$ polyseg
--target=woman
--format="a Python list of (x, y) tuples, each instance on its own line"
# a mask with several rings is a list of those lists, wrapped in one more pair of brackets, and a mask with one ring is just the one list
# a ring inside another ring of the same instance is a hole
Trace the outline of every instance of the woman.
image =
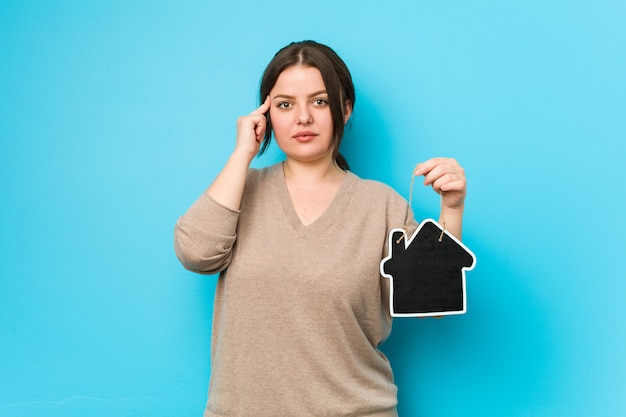
[[(264, 72), (260, 90), (261, 106), (237, 122), (237, 142), (229, 160), (211, 185), (178, 221), (175, 228), (175, 250), (186, 269), (207, 274), (220, 273), (214, 303), (211, 364), (212, 372), (205, 416), (396, 416), (397, 390), (389, 363), (378, 347), (389, 335), (391, 327), (387, 281), (379, 275), (379, 263), (385, 255), (388, 231), (405, 223), (408, 203), (389, 187), (376, 181), (362, 180), (348, 170), (347, 162), (338, 152), (345, 124), (349, 120), (356, 99), (349, 70), (331, 48), (311, 41), (290, 44), (277, 53)], [(463, 169), (453, 159), (435, 158), (416, 166), (415, 175), (425, 175), (425, 183), (441, 194), (447, 230), (460, 239), (466, 185)], [(286, 159), (281, 163), (259, 170), (248, 168), (253, 158), (268, 147), (272, 134)], [(408, 226), (414, 230), (416, 222), (411, 218)]]

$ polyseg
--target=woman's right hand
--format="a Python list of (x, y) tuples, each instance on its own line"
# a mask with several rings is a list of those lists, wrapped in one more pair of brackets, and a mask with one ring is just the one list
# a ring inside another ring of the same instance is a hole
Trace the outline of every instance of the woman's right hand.
[(250, 159), (254, 158), (259, 151), (261, 142), (262, 142), (266, 131), (267, 121), (265, 114), (270, 109), (271, 101), (269, 94), (264, 102), (255, 110), (246, 116), (239, 117), (237, 121), (237, 131), (236, 146), (235, 150), (246, 154)]
[(235, 149), (224, 167), (207, 190), (207, 194), (218, 203), (232, 210), (239, 210), (250, 163), (258, 152), (266, 131), (267, 121), (265, 114), (269, 111), (271, 101), (269, 95), (263, 104), (247, 116), (239, 117), (237, 123), (237, 135)]

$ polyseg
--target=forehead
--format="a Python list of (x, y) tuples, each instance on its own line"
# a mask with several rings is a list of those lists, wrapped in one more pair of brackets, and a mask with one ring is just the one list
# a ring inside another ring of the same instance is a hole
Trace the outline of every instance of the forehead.
[(325, 85), (321, 73), (317, 68), (309, 66), (297, 65), (286, 68), (279, 76), (271, 91), (275, 93), (286, 93), (308, 92), (325, 90)]

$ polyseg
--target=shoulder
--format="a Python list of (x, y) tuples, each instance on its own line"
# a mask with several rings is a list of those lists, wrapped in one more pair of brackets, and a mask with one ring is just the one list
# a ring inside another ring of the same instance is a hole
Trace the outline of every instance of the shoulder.
[(350, 179), (353, 184), (353, 188), (351, 198), (351, 209), (355, 216), (363, 216), (368, 219), (369, 224), (380, 222), (388, 227), (398, 227), (402, 226), (407, 218), (412, 219), (412, 213), (409, 207), (408, 201), (390, 186), (380, 181), (368, 179), (363, 179), (349, 172)]
[(277, 181), (279, 177), (278, 174), (280, 173), (281, 163), (262, 168), (249, 168), (247, 173), (246, 184), (246, 188), (251, 189), (266, 186), (273, 183)]
[(348, 175), (354, 184), (354, 192), (356, 196), (368, 199), (372, 201), (383, 201), (388, 204), (399, 205), (405, 208), (408, 203), (397, 191), (390, 186), (380, 181), (369, 179), (362, 179), (352, 172), (348, 172)]
[(261, 168), (251, 168), (253, 167), (248, 168), (247, 176), (247, 180), (252, 181), (266, 180), (279, 166), (280, 165), (276, 164), (265, 167)]
[(280, 163), (262, 168), (249, 168), (247, 174), (242, 200), (241, 207), (243, 211), (251, 207), (256, 207), (269, 201), (275, 200), (278, 194), (280, 175), (282, 172)]

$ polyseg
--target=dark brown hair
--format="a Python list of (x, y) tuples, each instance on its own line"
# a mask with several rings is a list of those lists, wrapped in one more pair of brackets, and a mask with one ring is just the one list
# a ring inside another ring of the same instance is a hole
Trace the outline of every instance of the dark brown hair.
[[(335, 160), (340, 168), (347, 171), (349, 167), (344, 157), (339, 153), (339, 149), (343, 135), (345, 109), (348, 102), (354, 107), (356, 97), (351, 75), (345, 63), (331, 47), (309, 40), (289, 44), (277, 52), (266, 68), (263, 74), (260, 87), (260, 103), (264, 101), (275, 84), (279, 76), (285, 69), (297, 65), (302, 65), (317, 68), (320, 72), (326, 88), (333, 125), (333, 133), (330, 145), (333, 149)], [(266, 114), (267, 120), (267, 126), (264, 139), (259, 154), (264, 153), (270, 143), (272, 134), (272, 126), (268, 110)]]

